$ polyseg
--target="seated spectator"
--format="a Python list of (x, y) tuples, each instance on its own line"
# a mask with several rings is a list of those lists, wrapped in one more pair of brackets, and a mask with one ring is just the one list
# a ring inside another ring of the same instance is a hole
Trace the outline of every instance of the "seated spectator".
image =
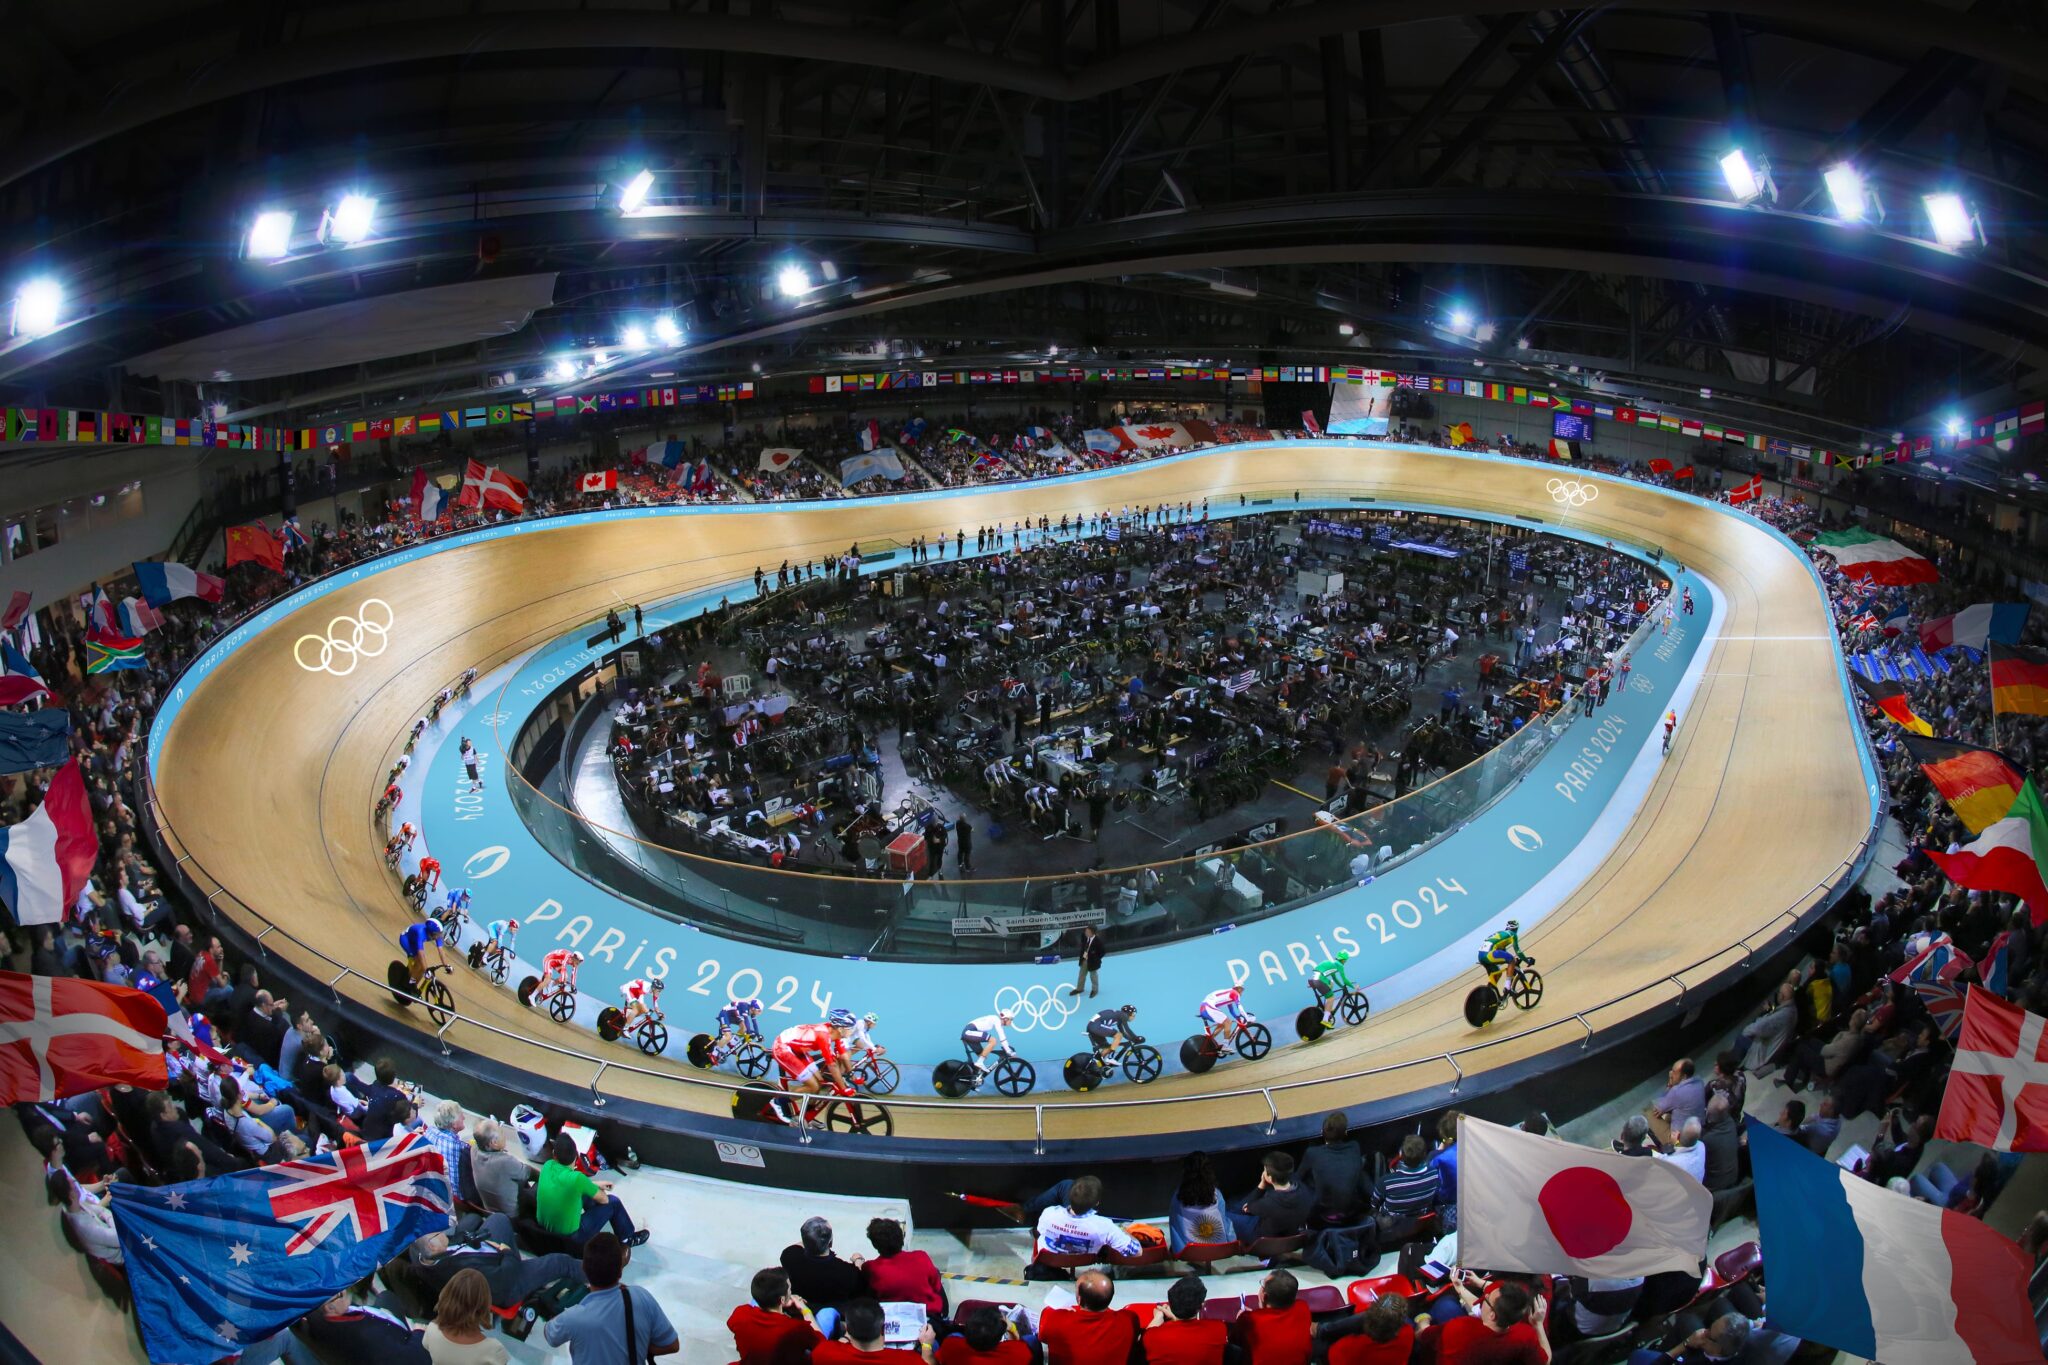
[(1257, 1307), (1246, 1310), (1230, 1324), (1229, 1335), (1243, 1350), (1250, 1365), (1307, 1365), (1311, 1347), (1312, 1320), (1306, 1303), (1299, 1298), (1297, 1278), (1288, 1270), (1274, 1270), (1262, 1280)]
[(751, 1302), (737, 1306), (726, 1319), (739, 1358), (738, 1365), (800, 1365), (823, 1338), (813, 1323), (809, 1306), (791, 1292), (789, 1274), (777, 1266), (756, 1272), (750, 1286)]
[(1706, 1118), (1701, 1130), (1700, 1144), (1704, 1151), (1704, 1184), (1709, 1191), (1719, 1192), (1733, 1188), (1740, 1182), (1741, 1131), (1731, 1108), (1731, 1102), (1725, 1093), (1714, 1093), (1709, 1099)]
[(1842, 1029), (1824, 1043), (1811, 1037), (1798, 1039), (1784, 1073), (1785, 1084), (1796, 1093), (1802, 1091), (1814, 1080), (1833, 1081), (1860, 1056), (1866, 1043), (1867, 1010), (1859, 1007), (1850, 1013)]
[(1488, 1285), (1468, 1271), (1451, 1282), (1463, 1313), (1425, 1328), (1416, 1341), (1416, 1349), (1421, 1358), (1435, 1361), (1435, 1365), (1548, 1365), (1550, 1349), (1545, 1331), (1545, 1307), (1524, 1284), (1510, 1280)]
[(433, 1365), (508, 1365), (509, 1356), (503, 1343), (485, 1333), (494, 1323), (489, 1285), (480, 1271), (469, 1267), (455, 1273), (440, 1290), (432, 1319), (424, 1331), (423, 1341)]
[(1733, 1051), (1722, 1051), (1717, 1057), (1713, 1071), (1705, 1084), (1709, 1102), (1716, 1094), (1726, 1097), (1731, 1114), (1740, 1115), (1745, 1109), (1748, 1077), (1743, 1067), (1740, 1054)]
[(1142, 1337), (1146, 1365), (1221, 1365), (1229, 1337), (1227, 1325), (1201, 1316), (1207, 1298), (1205, 1284), (1200, 1276), (1191, 1272), (1176, 1280), (1169, 1289), (1166, 1301), (1156, 1306)]
[(805, 1220), (800, 1229), (800, 1243), (784, 1248), (779, 1261), (790, 1279), (791, 1293), (809, 1305), (817, 1321), (819, 1331), (829, 1337), (835, 1334), (839, 1310), (848, 1301), (866, 1295), (862, 1257), (856, 1256), (850, 1261), (838, 1257), (832, 1249), (833, 1231), (827, 1219), (815, 1216)]
[(1037, 1336), (1045, 1351), (1048, 1365), (1122, 1365), (1129, 1357), (1142, 1323), (1135, 1312), (1113, 1309), (1114, 1285), (1105, 1273), (1091, 1270), (1077, 1275), (1075, 1286), (1076, 1308), (1045, 1308), (1038, 1319)]
[(584, 1299), (545, 1324), (542, 1335), (550, 1347), (569, 1344), (571, 1365), (638, 1365), (651, 1357), (675, 1354), (680, 1350), (680, 1338), (651, 1292), (643, 1287), (622, 1285), (621, 1278), (631, 1253), (628, 1245), (608, 1231), (600, 1231), (589, 1238), (582, 1255), (582, 1270), (591, 1289)]
[(1687, 1118), (1678, 1128), (1672, 1150), (1658, 1155), (1703, 1183), (1706, 1169), (1706, 1150), (1701, 1141), (1703, 1126), (1698, 1118)]
[(1901, 1109), (1892, 1108), (1880, 1124), (1864, 1174), (1874, 1183), (1886, 1184), (1894, 1179), (1910, 1177), (1933, 1133), (1935, 1121), (1931, 1114), (1908, 1121)]
[(824, 1340), (813, 1346), (810, 1365), (931, 1365), (936, 1334), (929, 1320), (921, 1329), (916, 1350), (890, 1347), (885, 1340), (886, 1315), (880, 1303), (870, 1298), (855, 1298), (844, 1305), (842, 1317), (846, 1330), (846, 1340)]
[(549, 1159), (540, 1169), (536, 1190), (536, 1220), (544, 1230), (568, 1239), (572, 1247), (582, 1249), (597, 1232), (608, 1227), (628, 1248), (644, 1244), (648, 1238), (647, 1230), (636, 1230), (622, 1203), (611, 1196), (609, 1183), (594, 1181), (577, 1167), (576, 1143), (565, 1133), (558, 1133), (551, 1146)]
[(461, 1134), (466, 1122), (460, 1105), (451, 1100), (442, 1100), (435, 1105), (431, 1119), (420, 1131), (430, 1146), (443, 1157), (445, 1169), (457, 1198), (474, 1203), (473, 1175), (469, 1181), (463, 1180), (469, 1149)]
[(1315, 1195), (1314, 1211), (1329, 1222), (1351, 1222), (1361, 1212), (1364, 1202), (1363, 1160), (1359, 1145), (1348, 1135), (1348, 1120), (1340, 1110), (1327, 1114), (1323, 1122), (1321, 1142), (1305, 1151), (1299, 1166), (1297, 1179)]
[(1136, 1255), (1141, 1249), (1140, 1243), (1113, 1220), (1095, 1211), (1102, 1197), (1102, 1185), (1098, 1178), (1091, 1175), (1075, 1179), (1067, 1190), (1065, 1202), (1047, 1208), (1039, 1215), (1036, 1225), (1035, 1251), (1037, 1255), (1070, 1255), (1097, 1254), (1105, 1245), (1122, 1255)]
[(1453, 1109), (1440, 1116), (1437, 1126), (1437, 1146), (1430, 1163), (1438, 1172), (1441, 1181), (1440, 1202), (1445, 1208), (1454, 1208), (1457, 1201), (1457, 1125), (1461, 1114)]
[(344, 1073), (339, 1065), (330, 1062), (322, 1065), (320, 1075), (321, 1084), (329, 1102), (340, 1117), (353, 1123), (363, 1115), (365, 1104), (346, 1084)]
[(1170, 1251), (1176, 1256), (1189, 1244), (1221, 1244), (1233, 1239), (1233, 1230), (1217, 1187), (1215, 1173), (1205, 1152), (1195, 1151), (1184, 1158), (1181, 1181), (1170, 1203), (1168, 1232)]
[(492, 1118), (480, 1122), (474, 1136), (474, 1153), (472, 1159), (472, 1175), (482, 1205), (487, 1211), (517, 1218), (520, 1208), (520, 1191), (534, 1174), (534, 1168), (521, 1154), (508, 1150), (505, 1130)]
[(104, 1200), (84, 1198), (83, 1188), (60, 1169), (46, 1176), (46, 1193), (51, 1203), (62, 1208), (62, 1220), (88, 1256), (113, 1265), (122, 1265), (123, 1258), (111, 1211)]
[(1259, 1184), (1231, 1216), (1238, 1241), (1248, 1244), (1260, 1238), (1293, 1236), (1303, 1231), (1315, 1201), (1315, 1193), (1294, 1183), (1294, 1161), (1288, 1153), (1277, 1151), (1267, 1153), (1263, 1161)]
[(371, 1362), (381, 1365), (433, 1365), (420, 1331), (415, 1329), (387, 1304), (367, 1301), (370, 1280), (366, 1280), (333, 1296), (300, 1322), (297, 1331), (326, 1359)]
[(1330, 1322), (1316, 1329), (1316, 1340), (1327, 1344), (1327, 1365), (1407, 1365), (1414, 1347), (1415, 1329), (1409, 1318), (1409, 1303), (1404, 1295), (1389, 1292), (1378, 1297), (1365, 1312)]
[(403, 1105), (409, 1118), (411, 1106), (404, 1093), (397, 1088), (395, 1067), (389, 1058), (380, 1058), (374, 1065), (375, 1080), (365, 1096), (365, 1111), (360, 1122), (362, 1135), (366, 1141), (376, 1142), (388, 1138), (400, 1121), (396, 1114)]
[(1689, 1118), (1705, 1118), (1706, 1084), (1695, 1075), (1695, 1066), (1690, 1058), (1680, 1058), (1668, 1069), (1666, 1090), (1652, 1102), (1646, 1112), (1661, 1143), (1668, 1144), (1670, 1137)]
[(218, 1119), (228, 1131), (241, 1151), (250, 1159), (260, 1164), (265, 1161), (278, 1136), (276, 1129), (250, 1112), (242, 1102), (240, 1084), (234, 1076), (225, 1076), (219, 1082), (220, 1105), (209, 1111), (209, 1116)]
[(1569, 1280), (1571, 1307), (1570, 1322), (1572, 1334), (1579, 1338), (1603, 1336), (1621, 1329), (1628, 1321), (1642, 1295), (1645, 1279), (1641, 1276), (1609, 1279), (1592, 1279), (1573, 1277)]
[(883, 1302), (915, 1302), (924, 1306), (928, 1321), (944, 1317), (948, 1309), (941, 1277), (929, 1254), (920, 1250), (905, 1250), (905, 1232), (902, 1224), (894, 1219), (875, 1218), (867, 1226), (867, 1238), (877, 1254), (862, 1269), (867, 1291), (877, 1300)]
[(1030, 1345), (1015, 1336), (997, 1309), (984, 1304), (966, 1316), (959, 1333), (949, 1337), (937, 1347), (936, 1365), (1030, 1365), (1034, 1358)]
[(1781, 984), (1774, 994), (1772, 1002), (1737, 1035), (1737, 1050), (1744, 1050), (1742, 1062), (1746, 1071), (1753, 1075), (1759, 1075), (1775, 1062), (1793, 1036), (1799, 1022), (1796, 971), (1793, 978)]
[(1751, 1322), (1739, 1312), (1730, 1311), (1722, 1314), (1709, 1325), (1693, 1331), (1679, 1342), (1663, 1350), (1639, 1349), (1629, 1356), (1629, 1365), (1706, 1365), (1710, 1362), (1744, 1362), (1751, 1343)]
[(577, 1258), (560, 1252), (526, 1258), (519, 1249), (511, 1218), (495, 1213), (486, 1217), (479, 1226), (452, 1234), (444, 1229), (415, 1240), (408, 1254), (416, 1273), (431, 1293), (438, 1294), (458, 1272), (475, 1268), (487, 1282), (492, 1306), (514, 1308), (539, 1289), (560, 1279), (581, 1283), (584, 1275)]
[(1652, 1138), (1650, 1122), (1645, 1115), (1630, 1115), (1623, 1125), (1621, 1134), (1612, 1144), (1615, 1151), (1624, 1156), (1652, 1157), (1658, 1154), (1659, 1149)]
[(1820, 1099), (1816, 1113), (1804, 1121), (1797, 1130), (1798, 1139), (1817, 1155), (1825, 1156), (1840, 1132), (1842, 1125), (1838, 1101), (1831, 1095), (1825, 1095)]
[(1397, 1246), (1413, 1237), (1423, 1217), (1436, 1209), (1440, 1201), (1442, 1179), (1430, 1163), (1427, 1143), (1418, 1133), (1403, 1137), (1396, 1161), (1382, 1177), (1375, 1191), (1374, 1201), (1379, 1243), (1383, 1246)]
[(1969, 1180), (1962, 1179), (1941, 1162), (1932, 1163), (1925, 1172), (1910, 1177), (1910, 1186), (1915, 1196), (1941, 1207), (1981, 1219), (2003, 1183), (2003, 1172), (1998, 1155), (1986, 1151), (1980, 1157)]

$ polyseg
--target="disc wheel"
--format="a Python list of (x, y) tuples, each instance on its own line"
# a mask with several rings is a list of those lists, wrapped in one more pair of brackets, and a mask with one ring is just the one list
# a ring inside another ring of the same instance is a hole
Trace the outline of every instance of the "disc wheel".
[(1248, 1021), (1240, 1026), (1235, 1041), (1235, 1048), (1239, 1055), (1248, 1060), (1256, 1060), (1267, 1054), (1272, 1044), (1271, 1032), (1265, 1025)]
[(972, 1087), (970, 1070), (966, 1063), (949, 1059), (934, 1065), (932, 1078), (934, 1090), (942, 1096), (949, 1098), (960, 1098), (967, 1094)]
[(758, 1079), (766, 1075), (772, 1062), (771, 1053), (758, 1045), (748, 1041), (741, 1044), (734, 1056), (735, 1066), (740, 1073), (750, 1079)]
[(825, 1127), (829, 1132), (857, 1134), (887, 1137), (893, 1133), (893, 1122), (889, 1109), (875, 1102), (855, 1099), (836, 1099), (829, 1105), (825, 1118)]
[(893, 1062), (885, 1058), (871, 1059), (862, 1076), (862, 1088), (871, 1094), (884, 1095), (893, 1093), (900, 1083), (900, 1068)]
[(1183, 1067), (1192, 1074), (1205, 1074), (1213, 1068), (1220, 1055), (1212, 1039), (1206, 1033), (1186, 1038), (1181, 1046), (1181, 1059)]
[(1302, 1009), (1295, 1018), (1295, 1025), (1298, 1036), (1304, 1041), (1310, 1042), (1316, 1041), (1328, 1031), (1328, 1024), (1320, 1007), (1310, 1006)]
[(713, 1039), (711, 1035), (704, 1033), (698, 1033), (691, 1038), (686, 1046), (686, 1057), (691, 1064), (699, 1068), (708, 1068), (710, 1064), (710, 1052)]
[(657, 1056), (664, 1053), (669, 1041), (669, 1032), (664, 1022), (650, 1021), (641, 1028), (637, 1037), (638, 1046), (646, 1055)]
[(1468, 1024), (1476, 1028), (1490, 1024), (1497, 1015), (1501, 1001), (1499, 993), (1488, 983), (1473, 988), (1464, 999), (1464, 1016)]
[(1101, 1084), (1103, 1077), (1092, 1053), (1078, 1052), (1066, 1059), (1062, 1067), (1062, 1079), (1070, 1089), (1084, 1093), (1091, 1091)]
[(624, 1019), (623, 1011), (616, 1007), (607, 1006), (598, 1013), (595, 1027), (600, 1038), (607, 1042), (617, 1041), (622, 1032)]
[(426, 1002), (429, 1015), (436, 1028), (445, 1025), (454, 1014), (454, 1005), (451, 991), (446, 984), (437, 979), (431, 979), (421, 987), (421, 998)]
[(573, 1017), (575, 1009), (575, 997), (565, 989), (559, 989), (548, 998), (547, 1007), (548, 1012), (556, 1021), (566, 1023)]
[(1520, 1009), (1527, 1010), (1539, 1003), (1543, 994), (1543, 982), (1540, 974), (1532, 969), (1524, 969), (1517, 973), (1515, 983), (1509, 992), (1509, 999)]
[(1128, 1049), (1123, 1058), (1122, 1067), (1127, 1079), (1136, 1084), (1145, 1084), (1157, 1078), (1163, 1069), (1163, 1058), (1160, 1050), (1155, 1047), (1139, 1044)]
[(996, 1089), (1006, 1097), (1017, 1098), (1029, 1093), (1035, 1085), (1035, 1068), (1032, 1063), (1024, 1059), (1005, 1056), (995, 1066), (992, 1078)]
[(1346, 993), (1339, 1005), (1339, 1012), (1348, 1024), (1357, 1025), (1364, 1023), (1370, 1014), (1370, 1003), (1365, 992), (1358, 990), (1353, 990)]
[(396, 1003), (402, 1008), (409, 1007), (412, 1002), (411, 998), (410, 972), (406, 964), (400, 961), (394, 961), (388, 964), (387, 975), (387, 982)]
[(522, 1006), (530, 1006), (539, 984), (539, 977), (534, 975), (528, 975), (522, 978), (517, 988), (517, 996)]

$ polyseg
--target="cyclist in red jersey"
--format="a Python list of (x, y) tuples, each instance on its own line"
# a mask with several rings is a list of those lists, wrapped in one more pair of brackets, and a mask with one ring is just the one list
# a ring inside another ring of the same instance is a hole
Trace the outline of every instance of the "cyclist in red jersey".
[(576, 969), (584, 957), (578, 950), (562, 949), (548, 953), (542, 960), (543, 972), (533, 995), (535, 1001), (542, 1001), (551, 994), (550, 985), (556, 985), (573, 994), (576, 988)]
[(418, 874), (422, 881), (430, 888), (438, 887), (442, 870), (442, 865), (439, 860), (427, 854), (423, 854), (418, 865)]
[(845, 1070), (847, 1060), (846, 1029), (826, 1023), (797, 1025), (784, 1030), (776, 1037), (771, 1053), (781, 1070), (786, 1087), (792, 1091), (815, 1094), (821, 1092), (823, 1076), (829, 1076), (838, 1087), (846, 1087)]

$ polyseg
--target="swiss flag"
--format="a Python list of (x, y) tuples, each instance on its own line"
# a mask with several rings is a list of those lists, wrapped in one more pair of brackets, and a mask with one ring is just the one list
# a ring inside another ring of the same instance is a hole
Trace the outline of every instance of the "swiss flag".
[(617, 470), (607, 470), (599, 473), (587, 473), (581, 476), (579, 482), (579, 492), (586, 494), (607, 492), (617, 489)]
[(1672, 1271), (1699, 1274), (1706, 1254), (1713, 1200), (1700, 1181), (1670, 1162), (1595, 1150), (1466, 1117), (1458, 1123), (1459, 1257), (1463, 1263), (1500, 1271), (1571, 1274), (1594, 1278), (1623, 1278)]
[(168, 1083), (161, 1042), (168, 1021), (163, 1006), (142, 991), (74, 978), (53, 978), (0, 971), (0, 1103), (46, 1102), (121, 1083), (162, 1091)]
[(515, 513), (523, 511), (527, 494), (527, 485), (494, 467), (487, 467), (472, 459), (467, 462), (458, 504), (467, 507), (495, 508)]
[(2048, 1021), (1977, 986), (1968, 990), (1962, 1026), (1937, 1122), (1936, 1137), (1969, 1142), (2000, 1151), (2048, 1152), (2048, 1048), (2043, 1048)]

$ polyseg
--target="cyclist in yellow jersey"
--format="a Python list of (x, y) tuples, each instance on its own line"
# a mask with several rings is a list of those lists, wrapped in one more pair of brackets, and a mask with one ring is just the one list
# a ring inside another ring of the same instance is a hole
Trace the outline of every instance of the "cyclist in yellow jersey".
[(1486, 973), (1489, 985), (1497, 985), (1501, 973), (1521, 962), (1533, 963), (1533, 959), (1523, 958), (1519, 942), (1519, 926), (1517, 921), (1511, 919), (1498, 931), (1489, 936), (1486, 948), (1478, 954), (1478, 964)]

